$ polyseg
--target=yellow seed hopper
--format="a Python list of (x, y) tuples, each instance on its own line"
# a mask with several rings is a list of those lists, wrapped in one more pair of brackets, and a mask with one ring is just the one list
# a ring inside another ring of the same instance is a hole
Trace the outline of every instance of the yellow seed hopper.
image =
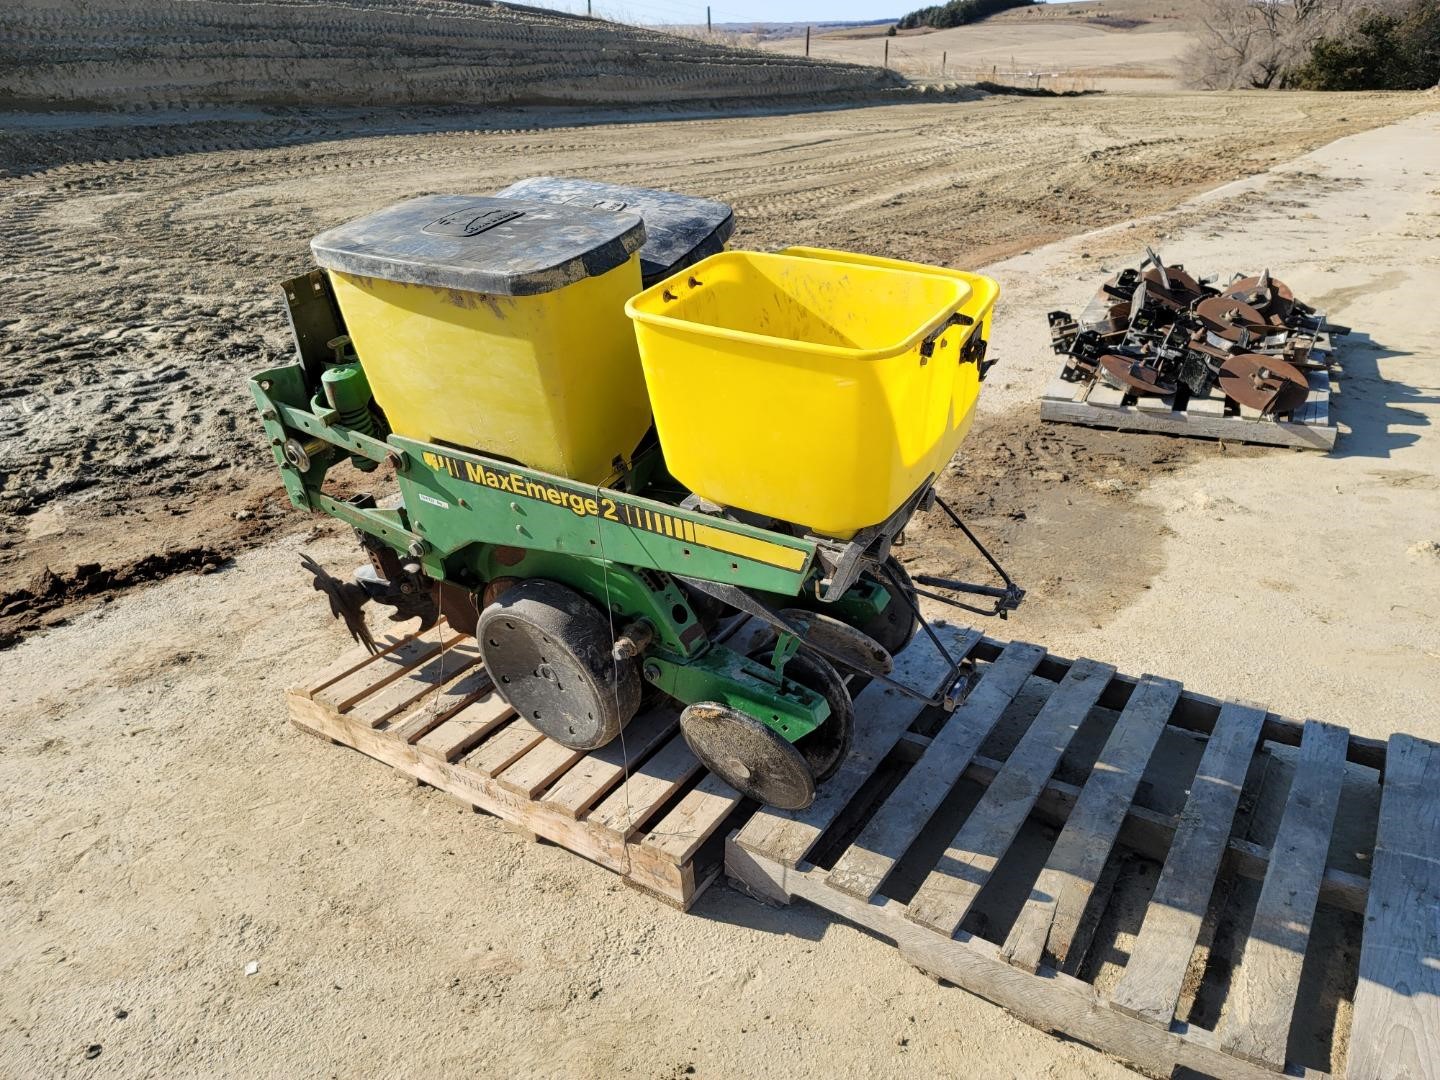
[(979, 348), (999, 289), (987, 277), (817, 249), (791, 249), (778, 255), (738, 251), (717, 254), (642, 292), (629, 303), (659, 437), (671, 472), (696, 494), (719, 504), (805, 526), (817, 534), (843, 538), (885, 520), (947, 463), (968, 430), (979, 389)]

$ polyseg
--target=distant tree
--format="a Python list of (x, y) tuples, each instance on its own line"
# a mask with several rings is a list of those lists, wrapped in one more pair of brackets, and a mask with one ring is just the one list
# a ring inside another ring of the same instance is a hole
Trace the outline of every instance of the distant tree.
[(1308, 59), (1294, 70), (1287, 84), (1298, 88), (1320, 90), (1419, 90), (1440, 84), (1440, 0), (1412, 0), (1380, 10), (1364, 9), (1344, 33), (1319, 39), (1313, 47)]
[(1307, 61), (1316, 44), (1343, 24), (1347, 15), (1356, 5), (1356, 0), (1198, 0), (1195, 15), (1197, 42), (1186, 56), (1186, 70), (1193, 84), (1206, 89), (1269, 88), (1286, 85), (1286, 76)]
[(922, 27), (947, 28), (974, 22), (1009, 9), (1034, 5), (1039, 0), (949, 0), (944, 4), (922, 8), (903, 16), (895, 25), (900, 29), (914, 29)]

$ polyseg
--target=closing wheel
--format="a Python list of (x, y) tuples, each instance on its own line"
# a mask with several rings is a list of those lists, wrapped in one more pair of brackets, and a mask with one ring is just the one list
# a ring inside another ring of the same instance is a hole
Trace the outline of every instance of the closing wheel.
[(918, 620), (911, 605), (916, 601), (915, 588), (907, 571), (892, 554), (885, 561), (884, 566), (895, 579), (905, 595), (896, 595), (896, 588), (885, 574), (867, 572), (866, 576), (878, 581), (890, 595), (885, 607), (864, 625), (858, 628), (888, 651), (892, 657), (898, 655), (913, 638), (919, 627)]
[(762, 803), (782, 809), (797, 810), (810, 806), (815, 794), (815, 779), (806, 760), (797, 748), (759, 720), (745, 713), (716, 702), (697, 702), (686, 707), (681, 714), (680, 725), (687, 744), (705, 766), (743, 794)]
[(834, 774), (848, 753), (852, 742), (854, 725), (853, 703), (846, 685), (834, 667), (826, 659), (802, 649), (787, 662), (784, 671), (786, 677), (825, 698), (830, 707), (830, 715), (819, 727), (799, 739), (794, 745), (806, 762), (816, 782), (822, 782)]
[(591, 750), (611, 742), (638, 709), (643, 682), (635, 659), (615, 660), (612, 655), (613, 636), (607, 621), (597, 608), (577, 592), (555, 582), (529, 578), (510, 587), (481, 611), (476, 628), (482, 659), (500, 694), (516, 712), (544, 735), (574, 750)]

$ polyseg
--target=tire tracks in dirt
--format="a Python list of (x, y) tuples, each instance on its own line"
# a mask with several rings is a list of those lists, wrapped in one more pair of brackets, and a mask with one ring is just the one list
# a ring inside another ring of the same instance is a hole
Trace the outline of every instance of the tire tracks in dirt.
[[(529, 174), (571, 174), (678, 190), (731, 201), (740, 222), (735, 244), (762, 249), (809, 243), (972, 268), (1039, 243), (1165, 208), (1218, 181), (1248, 173), (1346, 133), (1420, 110), (1424, 102), (1384, 95), (1244, 96), (1254, 124), (1280, 124), (1261, 155), (1235, 143), (1224, 94), (1143, 98), (1006, 99), (731, 117), (638, 114), (611, 124), (561, 124), (577, 114), (389, 114), (379, 124), (336, 110), (174, 124), (78, 126), (73, 118), (31, 125), (67, 144), (54, 164), (29, 162), (26, 175), (0, 179), (0, 233), (9, 240), (0, 273), (0, 359), (0, 595), (23, 587), (48, 567), (63, 577), (81, 562), (118, 566), (133, 557), (212, 542), (222, 556), (285, 524), (305, 524), (283, 500), (244, 382), (251, 373), (282, 361), (291, 348), (276, 283), (307, 268), (309, 236), (359, 213), (429, 190), (488, 192)], [(90, 146), (91, 161), (67, 161), (76, 144)]]

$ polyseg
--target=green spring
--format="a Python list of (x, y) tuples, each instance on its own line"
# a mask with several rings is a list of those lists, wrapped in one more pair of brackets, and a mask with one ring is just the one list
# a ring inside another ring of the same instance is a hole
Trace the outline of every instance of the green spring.
[(368, 407), (340, 412), (341, 423), (347, 428), (372, 437), (376, 437), (376, 425), (374, 415)]

